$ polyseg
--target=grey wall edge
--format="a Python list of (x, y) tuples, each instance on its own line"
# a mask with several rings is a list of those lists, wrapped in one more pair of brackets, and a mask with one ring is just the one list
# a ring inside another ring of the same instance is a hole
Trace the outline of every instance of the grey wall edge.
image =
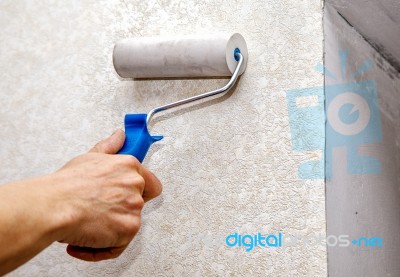
[[(382, 54), (368, 44), (363, 37), (338, 14), (337, 5), (333, 6), (326, 4), (325, 9), (324, 21), (325, 39), (325, 66), (331, 74), (325, 74), (325, 93), (326, 99), (333, 96), (329, 93), (338, 93), (334, 89), (347, 84), (349, 89), (365, 82), (372, 84), (376, 94), (376, 114), (379, 118), (371, 129), (370, 136), (380, 131), (381, 135), (364, 142), (356, 141), (357, 136), (348, 136), (342, 146), (337, 144), (338, 137), (329, 135), (328, 130), (326, 138), (327, 164), (332, 165), (331, 176), (326, 183), (327, 237), (345, 235), (350, 239), (378, 237), (383, 238), (383, 247), (371, 247), (352, 245), (345, 247), (328, 247), (328, 270), (329, 276), (400, 276), (400, 266), (398, 259), (400, 252), (400, 240), (398, 236), (400, 229), (400, 194), (399, 190), (400, 178), (398, 171), (400, 167), (400, 135), (399, 108), (400, 80), (396, 71), (390, 63), (384, 59)], [(379, 172), (367, 172), (363, 174), (351, 172), (351, 166), (359, 165), (371, 158), (375, 159), (380, 167)], [(355, 74), (366, 62), (371, 66), (361, 74)], [(326, 100), (328, 114), (331, 101)], [(361, 91), (360, 96), (364, 98), (365, 91)], [(328, 116), (327, 131), (330, 120)], [(341, 93), (352, 92), (348, 90)]]
[(397, 71), (400, 71), (400, 2), (397, 0), (381, 0), (377, 1), (371, 0), (354, 0), (350, 1), (346, 0), (327, 0), (327, 3), (333, 6), (363, 37), (396, 68)]

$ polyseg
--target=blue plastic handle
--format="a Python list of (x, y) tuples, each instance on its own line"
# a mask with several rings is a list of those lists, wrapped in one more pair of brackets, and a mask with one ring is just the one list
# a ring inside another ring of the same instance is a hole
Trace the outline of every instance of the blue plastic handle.
[(147, 114), (126, 114), (124, 122), (125, 124), (125, 130), (126, 138), (123, 146), (117, 154), (128, 154), (132, 155), (138, 159), (142, 163), (151, 145), (155, 142), (161, 140), (164, 136), (151, 136), (148, 131), (147, 126), (146, 120)]

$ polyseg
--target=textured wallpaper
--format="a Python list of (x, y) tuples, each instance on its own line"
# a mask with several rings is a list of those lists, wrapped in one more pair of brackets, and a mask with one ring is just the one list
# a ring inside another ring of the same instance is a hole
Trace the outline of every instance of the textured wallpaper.
[[(161, 179), (164, 189), (162, 196), (147, 205), (143, 213), (143, 225), (140, 232), (123, 255), (119, 259), (97, 263), (87, 263), (69, 257), (65, 252), (65, 245), (56, 243), (9, 276), (322, 276), (326, 275), (326, 250), (324, 245), (297, 243), (281, 248), (256, 248), (248, 252), (242, 247), (227, 247), (225, 237), (236, 232), (243, 234), (268, 233), (303, 236), (325, 236), (325, 204), (323, 180), (301, 179), (298, 174), (299, 163), (322, 157), (322, 151), (293, 152), (286, 95), (292, 89), (323, 86), (323, 76), (313, 69), (323, 58), (322, 5), (316, 0), (197, 1), (193, 0), (105, 1), (39, 1), (5, 0), (0, 2), (0, 69), (1, 73), (0, 92), (0, 154), (1, 158), (0, 177), (1, 183), (32, 176), (50, 173), (118, 128), (122, 128), (124, 113), (148, 112), (152, 107), (216, 88), (225, 83), (227, 79), (131, 81), (118, 78), (112, 63), (112, 50), (115, 42), (124, 38), (137, 36), (229, 32), (240, 32), (246, 39), (249, 51), (248, 67), (236, 87), (228, 96), (166, 113), (156, 118), (150, 126), (151, 133), (164, 135), (165, 139), (153, 146), (144, 163)], [(307, 134), (293, 134), (300, 137)]]

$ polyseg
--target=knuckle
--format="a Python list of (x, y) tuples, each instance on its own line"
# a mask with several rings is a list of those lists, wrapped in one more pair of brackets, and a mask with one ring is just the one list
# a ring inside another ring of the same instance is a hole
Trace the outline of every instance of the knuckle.
[(132, 237), (137, 234), (141, 226), (141, 220), (140, 216), (134, 216), (136, 217), (132, 218), (127, 225), (127, 227), (126, 229), (129, 235)]
[(134, 178), (134, 183), (139, 186), (142, 187), (144, 187), (145, 183), (145, 179), (143, 178), (144, 177), (138, 174), (136, 174), (136, 176)]
[(132, 188), (138, 187), (139, 188), (143, 188), (145, 184), (145, 182), (144, 178), (140, 175), (134, 172), (130, 172), (121, 177), (121, 182), (126, 186)]
[(130, 210), (142, 210), (144, 206), (144, 201), (142, 197), (138, 195), (132, 195), (131, 197), (127, 198), (125, 202), (126, 202), (126, 207)]
[(134, 176), (132, 176), (128, 179), (129, 185), (130, 185), (137, 188), (142, 192), (145, 186), (145, 181), (143, 177), (141, 175), (137, 174), (131, 174)]
[(137, 197), (136, 201), (135, 202), (135, 207), (140, 210), (142, 210), (144, 207), (144, 199), (141, 197)]
[(126, 164), (127, 165), (133, 168), (137, 169), (140, 165), (139, 161), (133, 156), (129, 155), (124, 155), (125, 157), (124, 156), (124, 161)]

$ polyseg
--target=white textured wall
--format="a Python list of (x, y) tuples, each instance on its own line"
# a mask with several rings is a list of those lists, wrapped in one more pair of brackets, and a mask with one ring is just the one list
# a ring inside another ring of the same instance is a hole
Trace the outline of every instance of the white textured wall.
[(111, 275), (134, 276), (322, 276), (326, 274), (326, 250), (324, 246), (305, 246), (300, 243), (287, 249), (258, 248), (247, 254), (243, 248), (227, 248), (223, 238), (232, 232), (251, 233), (281, 233), (295, 235), (325, 235), (324, 180), (302, 180), (297, 177), (298, 163), (315, 157), (319, 153), (293, 153), (285, 94), (290, 89), (323, 86), (323, 76), (314, 71), (314, 65), (323, 61), (322, 8), (319, 0), (197, 1), (117, 1), (32, 1), (12, 0), (0, 2), (0, 106), (0, 154), (1, 158), (0, 181), (4, 182), (53, 171), (122, 125), (124, 114), (128, 112), (145, 112), (155, 106), (223, 85), (226, 80), (178, 80), (122, 81), (115, 74), (111, 59), (113, 44), (121, 38), (149, 35), (224, 32), (241, 32), (247, 41), (250, 55), (247, 70), (233, 93), (221, 101), (213, 101), (164, 115), (153, 123), (152, 134), (165, 134), (165, 139), (153, 147), (144, 163), (163, 181), (164, 194), (145, 208), (141, 231), (124, 254), (119, 259), (94, 264), (78, 261), (65, 254), (63, 245), (57, 243), (10, 275), (17, 276), (35, 275), (48, 276), (92, 276)]

